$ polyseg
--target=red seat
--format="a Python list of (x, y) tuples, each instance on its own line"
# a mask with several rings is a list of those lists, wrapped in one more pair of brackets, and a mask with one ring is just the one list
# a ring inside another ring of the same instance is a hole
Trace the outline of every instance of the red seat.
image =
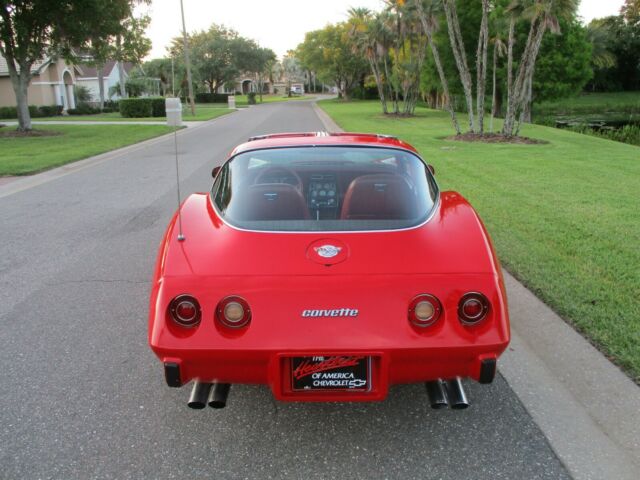
[(237, 193), (231, 203), (229, 215), (233, 218), (246, 221), (289, 220), (301, 220), (310, 218), (309, 212), (302, 194), (291, 184), (262, 184), (252, 185), (244, 192)]
[(408, 181), (402, 175), (386, 174), (373, 174), (360, 176), (354, 179), (349, 186), (345, 195), (341, 212), (341, 219), (383, 219), (402, 220), (415, 218), (417, 214), (416, 200), (414, 192)]

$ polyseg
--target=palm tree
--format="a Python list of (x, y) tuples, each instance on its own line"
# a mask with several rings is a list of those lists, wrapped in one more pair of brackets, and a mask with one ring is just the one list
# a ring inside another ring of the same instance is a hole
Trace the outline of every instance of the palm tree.
[(492, 101), (490, 123), (490, 132), (493, 133), (493, 125), (494, 117), (496, 113), (497, 99), (496, 91), (497, 91), (496, 73), (497, 67), (497, 58), (504, 56), (507, 51), (507, 47), (501, 37), (500, 33), (496, 33), (494, 37), (490, 40), (493, 45), (493, 50), (492, 83)]
[(471, 76), (467, 61), (466, 53), (462, 36), (455, 4), (455, 0), (443, 0), (444, 9), (447, 21), (449, 36), (452, 49), (462, 85), (468, 110), (469, 122), (469, 128), (472, 133), (476, 131), (474, 116), (473, 96)]
[(592, 66), (598, 69), (610, 68), (616, 65), (617, 61), (616, 57), (612, 52), (607, 49), (607, 40), (610, 34), (608, 27), (604, 19), (595, 19), (591, 21), (587, 27), (587, 37), (592, 46), (592, 58), (591, 60)]
[(349, 18), (347, 22), (349, 26), (349, 37), (353, 44), (354, 51), (363, 55), (367, 60), (374, 76), (382, 108), (384, 114), (388, 113), (385, 93), (384, 82), (380, 66), (380, 57), (386, 54), (379, 41), (380, 27), (379, 23), (370, 10), (366, 8), (351, 8), (349, 11)]
[[(389, 30), (393, 31), (393, 47), (391, 51), (393, 62), (393, 74), (390, 79), (395, 92), (394, 99), (394, 113), (404, 115), (413, 115), (419, 95), (419, 82), (420, 74), (425, 55), (427, 39), (422, 34), (422, 29), (414, 3), (403, 0), (385, 0), (387, 13), (385, 17)], [(398, 99), (402, 97), (402, 108), (401, 110)]]
[(482, 16), (476, 56), (477, 84), (476, 90), (477, 110), (477, 133), (484, 134), (484, 109), (487, 63), (487, 54), (489, 35), (488, 19), (489, 13), (489, 0), (482, 0)]
[(414, 0), (416, 4), (418, 15), (422, 24), (423, 30), (427, 37), (438, 73), (442, 87), (447, 108), (450, 114), (453, 126), (457, 135), (461, 135), (460, 127), (453, 108), (447, 80), (444, 71), (437, 46), (433, 38), (433, 34), (437, 27), (438, 23), (437, 19), (438, 9), (441, 3), (436, 0)]
[(529, 0), (524, 4), (523, 17), (530, 19), (530, 28), (528, 38), (523, 52), (513, 88), (512, 96), (503, 127), (503, 135), (513, 136), (516, 116), (522, 109), (526, 101), (530, 101), (531, 91), (530, 85), (532, 83), (536, 60), (545, 31), (549, 30), (553, 33), (560, 33), (558, 18), (570, 18), (575, 14), (580, 0)]

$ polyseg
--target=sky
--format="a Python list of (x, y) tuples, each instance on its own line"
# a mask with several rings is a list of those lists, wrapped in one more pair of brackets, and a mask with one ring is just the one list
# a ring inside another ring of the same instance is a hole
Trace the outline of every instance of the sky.
[[(203, 0), (184, 0), (186, 28), (188, 32), (206, 29), (213, 23), (223, 24), (239, 32), (242, 36), (253, 39), (261, 46), (271, 48), (280, 57), (303, 41), (306, 32), (322, 28), (327, 24), (346, 20), (349, 7), (366, 7), (372, 10), (380, 10), (384, 4), (382, 0), (243, 0), (239, 1)], [(150, 7), (143, 7), (151, 17), (152, 21), (147, 32), (153, 43), (153, 48), (148, 58), (164, 57), (171, 38), (179, 35), (181, 31), (180, 0), (153, 0)], [(594, 18), (617, 14), (624, 0), (582, 0), (579, 12), (586, 24)]]

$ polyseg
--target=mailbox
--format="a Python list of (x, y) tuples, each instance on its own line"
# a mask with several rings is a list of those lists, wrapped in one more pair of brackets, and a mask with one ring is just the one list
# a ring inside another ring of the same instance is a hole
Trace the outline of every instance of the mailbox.
[(234, 109), (236, 108), (236, 104), (235, 95), (229, 95), (228, 98), (228, 108), (230, 109)]
[(182, 106), (181, 102), (179, 98), (165, 98), (165, 104), (167, 121), (167, 125), (170, 126), (178, 127), (182, 126)]

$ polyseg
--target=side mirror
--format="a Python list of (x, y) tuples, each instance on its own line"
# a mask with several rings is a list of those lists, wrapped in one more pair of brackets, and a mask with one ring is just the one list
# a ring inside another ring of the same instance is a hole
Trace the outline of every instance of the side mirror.
[(427, 168), (428, 168), (432, 175), (435, 175), (435, 169), (432, 164), (427, 164)]
[(220, 166), (217, 166), (212, 169), (212, 173), (211, 173), (213, 178), (215, 179), (217, 175), (221, 168)]

